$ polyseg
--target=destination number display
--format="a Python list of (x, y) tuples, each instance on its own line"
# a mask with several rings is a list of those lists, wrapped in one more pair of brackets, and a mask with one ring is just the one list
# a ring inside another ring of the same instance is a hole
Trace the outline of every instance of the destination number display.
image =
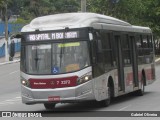
[(70, 32), (59, 32), (51, 33), (53, 32), (49, 33), (46, 33), (32, 34), (27, 35), (27, 40), (30, 41), (36, 41), (49, 40), (53, 40), (68, 39), (79, 38), (79, 32), (77, 31), (72, 31)]

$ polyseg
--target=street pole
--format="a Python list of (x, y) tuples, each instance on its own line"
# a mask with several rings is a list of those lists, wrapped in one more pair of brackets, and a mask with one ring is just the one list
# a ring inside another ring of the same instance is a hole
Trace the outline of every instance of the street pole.
[(7, 7), (7, 3), (5, 3), (5, 61), (7, 62), (9, 60), (8, 53), (8, 20)]
[(86, 12), (86, 0), (81, 0), (81, 12)]

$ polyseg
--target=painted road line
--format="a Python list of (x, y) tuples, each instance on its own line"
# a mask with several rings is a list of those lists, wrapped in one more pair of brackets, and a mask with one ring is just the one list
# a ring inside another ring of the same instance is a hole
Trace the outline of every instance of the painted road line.
[(0, 105), (5, 105), (10, 104), (14, 104), (14, 102), (0, 102)]
[(0, 105), (15, 104), (14, 103), (21, 101), (21, 97), (17, 96), (19, 97), (16, 97), (12, 99), (5, 100), (1, 102), (0, 101)]
[(131, 106), (132, 105), (127, 105), (129, 106), (126, 106), (118, 110), (119, 111), (125, 110), (127, 108)]
[(21, 99), (9, 99), (11, 100), (6, 100), (4, 101), (11, 102), (15, 102), (13, 101), (17, 102), (15, 101), (21, 101)]
[(154, 61), (156, 62), (160, 61), (160, 58), (159, 58)]
[(0, 106), (4, 106), (16, 104), (12, 102), (8, 102), (6, 103), (0, 103)]
[(18, 70), (10, 73), (9, 72), (10, 75), (16, 73), (20, 71)]
[(19, 97), (15, 97), (21, 99), (20, 95)]
[(20, 59), (12, 61), (9, 62), (6, 62), (0, 63), (0, 65), (4, 65), (14, 63), (20, 62)]
[(13, 103), (17, 101), (21, 101), (22, 98), (20, 97), (15, 97), (15, 98), (2, 101), (1, 103), (0, 101), (0, 104), (7, 103)]

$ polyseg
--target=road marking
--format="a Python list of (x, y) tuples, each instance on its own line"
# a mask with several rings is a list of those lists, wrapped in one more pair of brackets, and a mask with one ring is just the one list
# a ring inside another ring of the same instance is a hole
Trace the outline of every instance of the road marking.
[(160, 60), (160, 58), (159, 58), (154, 61), (157, 62)]
[(11, 99), (9, 100), (4, 100), (7, 101), (20, 101), (22, 99)]
[(0, 106), (3, 105), (15, 104), (17, 102), (21, 101), (21, 97), (17, 96), (19, 97), (16, 97), (12, 99), (5, 100), (1, 102), (0, 101)]
[(0, 105), (7, 104), (14, 104), (14, 102), (10, 102), (6, 101), (8, 102), (0, 102)]
[(128, 106), (122, 108), (117, 111), (121, 111), (131, 106), (132, 105), (128, 105)]
[(21, 97), (17, 97), (15, 98), (20, 98), (21, 100)]
[(0, 106), (13, 105), (15, 103), (11, 102), (7, 102), (9, 103), (0, 103)]
[(10, 73), (9, 72), (10, 75), (16, 73), (20, 71), (18, 70)]
[(20, 59), (16, 60), (15, 60), (11, 62), (8, 62), (0, 63), (0, 65), (2, 65), (14, 63), (20, 62)]

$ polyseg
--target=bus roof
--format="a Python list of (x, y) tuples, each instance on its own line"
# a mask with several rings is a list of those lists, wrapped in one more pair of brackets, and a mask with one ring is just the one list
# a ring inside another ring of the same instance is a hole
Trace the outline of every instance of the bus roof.
[[(117, 26), (130, 27), (134, 28), (132, 25), (124, 21), (108, 16), (98, 14), (94, 13), (63, 13), (61, 14), (50, 15), (46, 16), (38, 17), (34, 19), (27, 25), (22, 28), (21, 32), (31, 32), (37, 30), (43, 31), (48, 30), (52, 30), (63, 29), (67, 27), (70, 28), (75, 28), (88, 27), (92, 27), (96, 25), (97, 24), (105, 24)], [(150, 28), (142, 27), (135, 27), (137, 29), (148, 29)]]

